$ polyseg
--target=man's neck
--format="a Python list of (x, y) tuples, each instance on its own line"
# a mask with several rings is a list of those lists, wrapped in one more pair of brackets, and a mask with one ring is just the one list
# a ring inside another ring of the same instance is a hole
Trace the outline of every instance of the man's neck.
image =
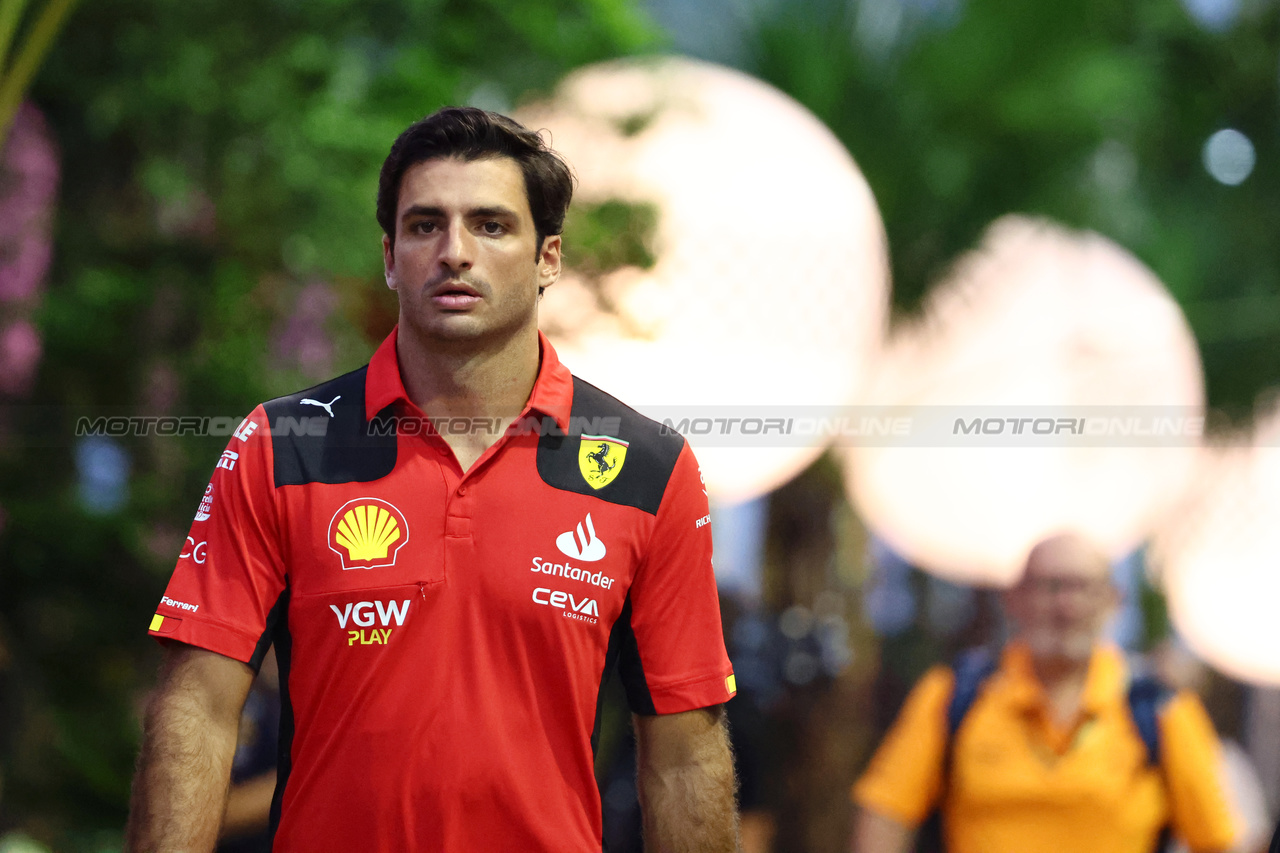
[(524, 408), (529, 398), (539, 370), (540, 351), (536, 325), (496, 343), (459, 344), (452, 342), (425, 341), (402, 327), (397, 340), (397, 354), (402, 380), (410, 400), (435, 424), (450, 419), (471, 419), (472, 427), (464, 430), (441, 430), (442, 437), (450, 445), (464, 470), (468, 469), (499, 437)]
[(1032, 665), (1036, 677), (1042, 686), (1055, 720), (1061, 725), (1069, 725), (1077, 718), (1082, 704), (1089, 666), (1088, 658), (1082, 661), (1066, 658), (1037, 658), (1033, 656)]

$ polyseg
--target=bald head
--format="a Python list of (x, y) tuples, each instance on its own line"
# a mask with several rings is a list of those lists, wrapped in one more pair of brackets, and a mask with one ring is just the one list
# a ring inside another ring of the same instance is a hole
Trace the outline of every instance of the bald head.
[(1033, 547), (1028, 556), (1022, 583), (1038, 577), (1076, 577), (1086, 580), (1104, 579), (1110, 581), (1110, 565), (1106, 554), (1089, 540), (1079, 534), (1067, 532), (1043, 540)]
[(1091, 541), (1075, 533), (1062, 533), (1041, 541), (1029, 553), (1023, 578), (1005, 596), (1005, 606), (1013, 624), (1017, 639), (1025, 643), (1036, 658), (1061, 662), (1086, 662), (1102, 634), (1106, 621), (1118, 601), (1107, 555)]

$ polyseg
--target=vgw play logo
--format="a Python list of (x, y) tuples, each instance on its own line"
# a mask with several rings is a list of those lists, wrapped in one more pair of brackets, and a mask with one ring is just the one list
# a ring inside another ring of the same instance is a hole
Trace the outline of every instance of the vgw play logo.
[[(337, 618), (340, 629), (347, 630), (349, 646), (357, 644), (364, 645), (386, 645), (392, 633), (392, 626), (401, 627), (408, 613), (411, 599), (407, 599), (398, 603), (394, 601), (362, 601), (355, 603), (348, 602), (341, 611), (336, 605), (329, 605)], [(356, 628), (347, 629), (348, 621)]]

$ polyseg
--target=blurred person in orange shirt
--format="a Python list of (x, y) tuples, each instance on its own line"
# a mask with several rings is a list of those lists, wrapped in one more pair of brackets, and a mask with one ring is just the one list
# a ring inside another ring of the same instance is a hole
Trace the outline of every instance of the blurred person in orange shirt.
[(1164, 844), (1169, 829), (1197, 853), (1230, 851), (1238, 830), (1218, 780), (1219, 742), (1201, 702), (1189, 691), (1153, 693), (1157, 682), (1134, 676), (1120, 650), (1101, 641), (1105, 623), (1120, 601), (1105, 554), (1080, 536), (1065, 533), (1043, 541), (1030, 552), (1022, 580), (1002, 597), (1014, 634), (1002, 653), (975, 668), (971, 662), (932, 668), (915, 687), (852, 794), (858, 808), (853, 834), (853, 853), (904, 853), (914, 847), (918, 829), (935, 813), (941, 824), (940, 839), (949, 853), (1149, 853)]

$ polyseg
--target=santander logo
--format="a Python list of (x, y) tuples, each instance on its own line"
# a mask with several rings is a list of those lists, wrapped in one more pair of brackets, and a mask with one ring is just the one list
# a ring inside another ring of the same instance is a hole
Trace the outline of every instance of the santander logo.
[(567, 531), (559, 535), (556, 540), (556, 544), (560, 551), (568, 557), (587, 562), (594, 562), (603, 558), (606, 554), (606, 546), (596, 535), (589, 512), (585, 519), (585, 534), (583, 523), (579, 523), (574, 531)]

